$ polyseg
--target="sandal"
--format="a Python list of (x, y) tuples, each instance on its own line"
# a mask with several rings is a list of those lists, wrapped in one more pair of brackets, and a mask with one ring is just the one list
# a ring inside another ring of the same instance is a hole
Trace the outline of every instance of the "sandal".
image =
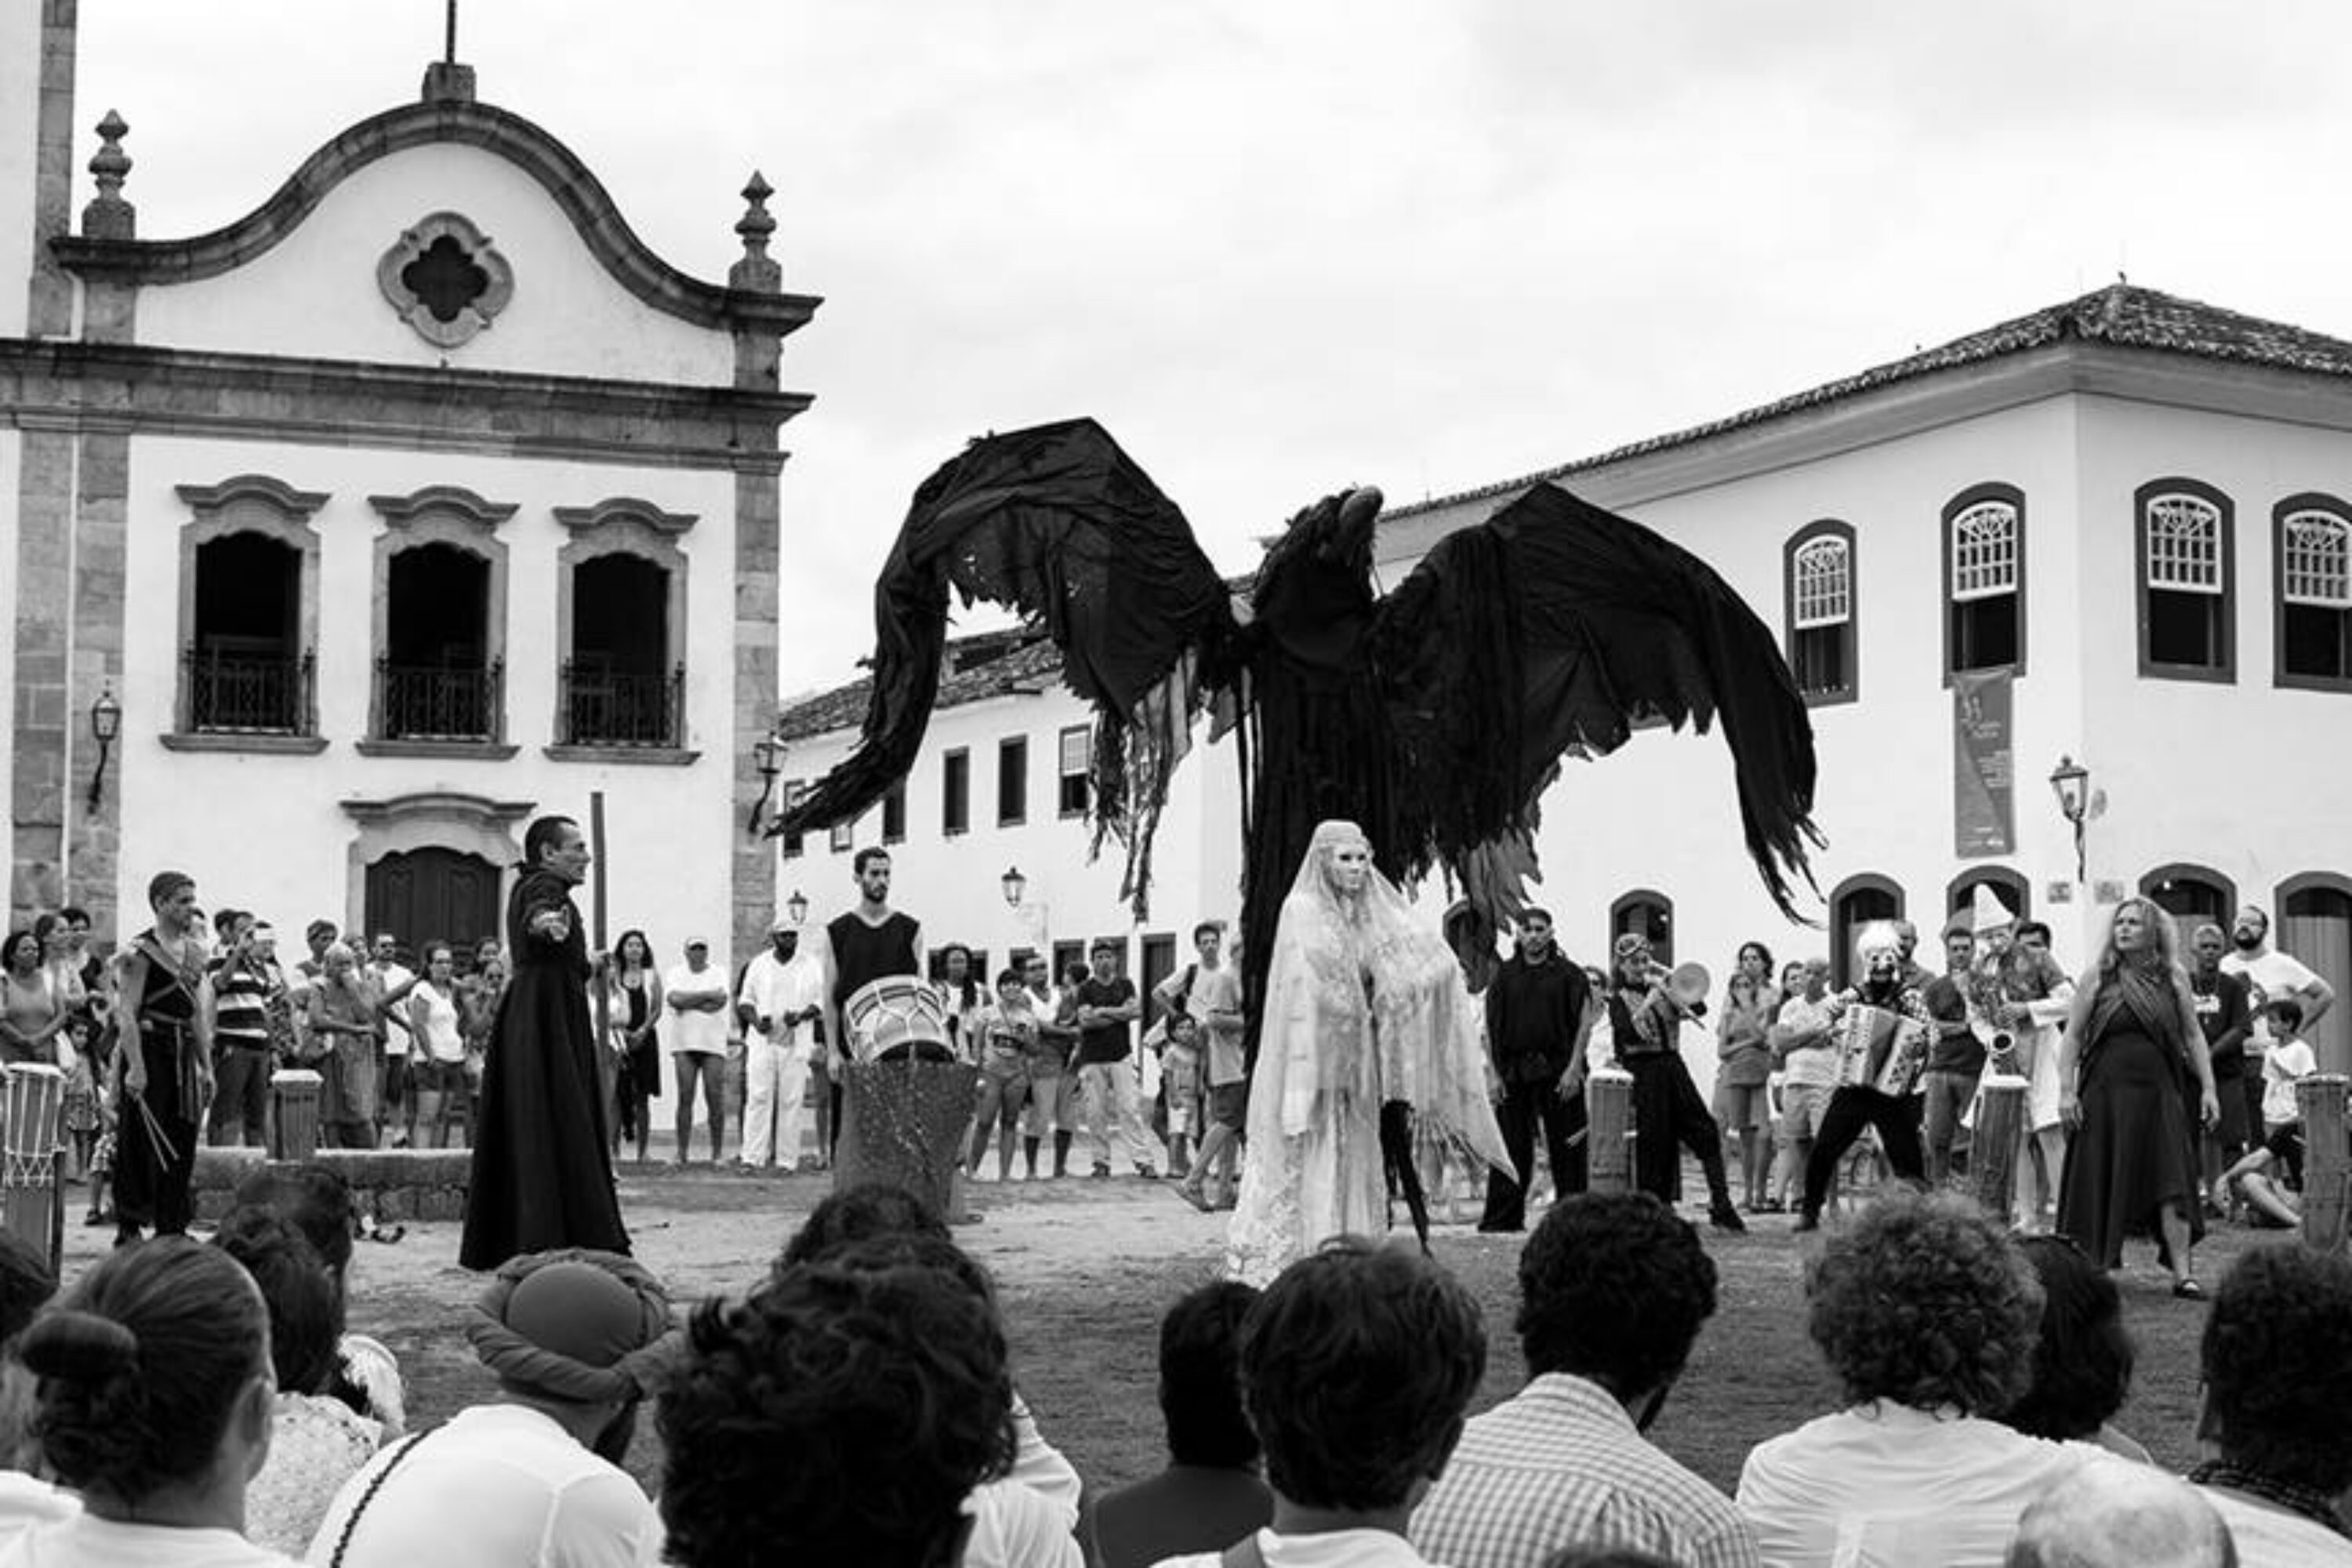
[(2194, 1300), (2204, 1300), (2208, 1295), (2198, 1280), (2192, 1277), (2178, 1280), (2174, 1283), (2171, 1292), (2176, 1299)]
[(397, 1244), (404, 1238), (405, 1232), (404, 1226), (397, 1223), (388, 1226), (378, 1224), (372, 1226), (366, 1234), (367, 1239), (382, 1244)]

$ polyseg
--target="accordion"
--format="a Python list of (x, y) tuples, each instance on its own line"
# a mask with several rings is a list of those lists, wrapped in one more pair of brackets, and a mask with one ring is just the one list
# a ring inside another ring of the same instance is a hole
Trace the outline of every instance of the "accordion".
[(1893, 1009), (1857, 1003), (1849, 1005), (1839, 1018), (1837, 1042), (1840, 1057), (1839, 1085), (1865, 1087), (1891, 1096), (1907, 1095), (1924, 1062), (1920, 1026), (1907, 1014)]

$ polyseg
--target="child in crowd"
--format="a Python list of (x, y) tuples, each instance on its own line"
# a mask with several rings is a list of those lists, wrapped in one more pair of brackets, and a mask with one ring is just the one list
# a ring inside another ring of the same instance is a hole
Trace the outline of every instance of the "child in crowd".
[(1192, 1143), (1196, 1131), (1201, 1083), (1200, 1030), (1198, 1021), (1187, 1012), (1177, 1012), (1167, 1020), (1167, 1041), (1161, 1062), (1161, 1082), (1165, 1100), (1170, 1174), (1180, 1180), (1189, 1176)]
[(2314, 1048), (2297, 1034), (2305, 1018), (2300, 1002), (2291, 997), (2278, 999), (2269, 1004), (2272, 1042), (2263, 1059), (2263, 1118), (2266, 1135), (2300, 1120), (2295, 1085), (2316, 1069)]
[[(78, 1176), (89, 1179), (96, 1143), (105, 1123), (100, 1089), (100, 1064), (95, 1057), (98, 1032), (90, 1014), (82, 1012), (72, 1015), (64, 1030), (68, 1047), (62, 1110), (63, 1125), (74, 1152), (73, 1169)], [(99, 1206), (93, 1195), (93, 1211)]]

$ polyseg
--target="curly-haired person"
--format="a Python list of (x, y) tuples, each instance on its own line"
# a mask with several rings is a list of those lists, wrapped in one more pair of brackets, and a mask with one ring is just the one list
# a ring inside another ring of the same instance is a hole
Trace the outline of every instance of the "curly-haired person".
[(1551, 1207), (1520, 1252), (1517, 1326), (1530, 1382), (1516, 1397), (1473, 1419), (1444, 1477), (1414, 1514), (1412, 1536), (1421, 1552), (1454, 1568), (1538, 1568), (1569, 1545), (1643, 1549), (1693, 1568), (1750, 1568), (1759, 1560), (1750, 1530), (1729, 1500), (1644, 1438), (1717, 1302), (1717, 1272), (1694, 1227), (1654, 1196), (1637, 1194), (1570, 1196)]
[(268, 1315), (260, 1294), (244, 1269), (226, 1253), (175, 1236), (118, 1250), (99, 1263), (24, 1334), (16, 1352), (36, 1379), (34, 1432), (48, 1472), (81, 1498), (80, 1513), (20, 1528), (0, 1551), (0, 1563), (62, 1568), (134, 1563), (163, 1568), (292, 1568), (294, 1560), (244, 1539), (246, 1487), (268, 1451), (275, 1392)]
[(660, 1506), (668, 1530), (667, 1559), (682, 1568), (729, 1568), (767, 1561), (856, 1563), (871, 1568), (940, 1568), (964, 1561), (967, 1496), (1012, 1460), (1011, 1384), (1004, 1338), (992, 1309), (950, 1269), (857, 1256), (855, 1249), (832, 1260), (782, 1269), (740, 1304), (708, 1301), (693, 1316), (685, 1356), (659, 1394), (656, 1418), (666, 1454)]
[(1486, 1335), (1478, 1305), (1460, 1283), (1435, 1263), (1415, 1253), (1343, 1236), (1288, 1265), (1266, 1288), (1244, 1323), (1241, 1360), (1244, 1405), (1262, 1443), (1275, 1499), (1273, 1521), (1227, 1552), (1168, 1558), (1160, 1568), (1209, 1568), (1236, 1561), (1265, 1568), (1343, 1563), (1369, 1568), (1413, 1568), (1427, 1562), (1405, 1539), (1409, 1516), (1444, 1470), (1464, 1430), (1465, 1409), (1486, 1367)]
[(2352, 1564), (2352, 1538), (2341, 1506), (2352, 1480), (2352, 1258), (2290, 1245), (2264, 1247), (2243, 1255), (2219, 1286), (2200, 1345), (2204, 1399), (2200, 1433), (2210, 1458), (2189, 1473), (2227, 1521), (2247, 1563)]
[(2027, 1436), (1992, 1420), (2027, 1389), (2038, 1337), (2042, 1294), (2032, 1268), (2002, 1227), (1965, 1197), (1898, 1194), (1880, 1199), (1825, 1247), (1808, 1272), (1809, 1331), (1842, 1385), (1847, 1407), (1758, 1446), (1744, 1466), (1737, 1499), (1754, 1527), (1766, 1564), (1818, 1564), (1835, 1560), (1916, 1568), (1998, 1568), (2022, 1510), (2043, 1482), (2097, 1450)]
[(2031, 1381), (2025, 1393), (1997, 1419), (2020, 1432), (2053, 1440), (2092, 1442), (2121, 1457), (2145, 1464), (2151, 1460), (2146, 1447), (2108, 1424), (2128, 1397), (2137, 1350), (2123, 1320), (2120, 1294), (2113, 1279), (2068, 1237), (2029, 1235), (2018, 1242), (2041, 1283), (2043, 1302)]

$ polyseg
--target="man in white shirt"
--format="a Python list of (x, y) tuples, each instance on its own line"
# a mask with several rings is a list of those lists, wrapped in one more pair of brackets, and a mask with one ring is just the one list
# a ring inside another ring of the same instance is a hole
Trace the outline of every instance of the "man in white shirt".
[(2243, 1049), (2248, 1068), (2242, 1079), (2252, 1116), (2260, 1117), (2261, 1064), (2274, 1037), (2267, 1009), (2271, 1004), (2292, 997), (2301, 1006), (2303, 1028), (2314, 1029), (2336, 1001), (2333, 987), (2295, 958), (2270, 945), (2270, 920), (2264, 909), (2249, 903), (2238, 911), (2232, 928), (2233, 951), (2221, 959), (2221, 970), (2247, 981), (2252, 1025)]
[(466, 1325), (476, 1352), (500, 1384), (499, 1401), (462, 1411), (449, 1422), (385, 1448), (338, 1491), (306, 1555), (322, 1568), (638, 1568), (661, 1560), (662, 1521), (638, 1484), (614, 1461), (625, 1453), (648, 1382), (669, 1358), (667, 1294), (646, 1270), (619, 1255), (572, 1250), (515, 1258), (503, 1266)]
[(738, 1157), (743, 1170), (753, 1171), (773, 1163), (789, 1172), (800, 1163), (802, 1116), (812, 1059), (825, 1011), (827, 983), (822, 957), (800, 950), (800, 931), (782, 915), (771, 924), (771, 950), (758, 955), (747, 965), (735, 998), (736, 1016), (744, 1033), (746, 1098), (743, 1135)]
[(390, 1133), (385, 1145), (394, 1148), (409, 1146), (414, 1116), (409, 1084), (413, 1038), (405, 1002), (420, 978), (398, 961), (398, 940), (392, 932), (379, 932), (374, 938), (366, 971), (384, 1018), (384, 1069), (379, 1105), (379, 1123)]
[(698, 1084), (705, 1105), (713, 1166), (720, 1163), (725, 1121), (725, 1065), (728, 1047), (729, 990), (724, 971), (709, 964), (709, 943), (696, 936), (686, 942), (684, 961), (663, 976), (664, 1005), (672, 1016), (666, 1037), (672, 1055), (676, 1093), (675, 1142), (677, 1162), (689, 1164), (694, 1107)]

